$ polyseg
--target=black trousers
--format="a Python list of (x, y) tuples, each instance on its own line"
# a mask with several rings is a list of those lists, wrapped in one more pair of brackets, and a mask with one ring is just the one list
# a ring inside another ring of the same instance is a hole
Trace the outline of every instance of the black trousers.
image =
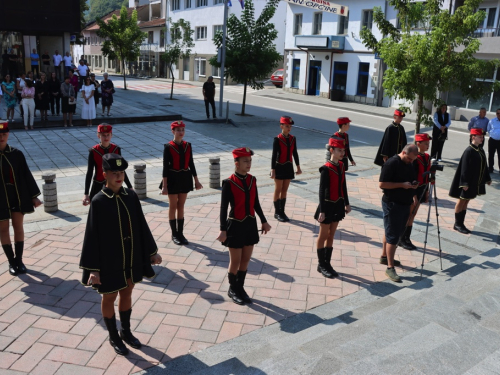
[[(50, 93), (50, 98), (51, 112), (53, 116), (56, 112), (58, 116), (60, 112), (60, 106), (61, 100), (60, 96), (55, 96), (51, 94)], [(56, 111), (53, 110), (56, 109)]]
[(209, 104), (211, 104), (212, 108), (213, 118), (216, 118), (216, 111), (214, 97), (210, 98), (211, 97), (206, 97), (208, 98), (204, 100), (205, 104), (207, 118), (211, 117), (210, 116), (209, 109)]
[(54, 71), (56, 74), (56, 78), (60, 80), (61, 81), (65, 80), (64, 79), (64, 77), (61, 77), (61, 66), (54, 66)]
[[(38, 77), (39, 73), (40, 73), (39, 69), (39, 65), (31, 65), (31, 71), (32, 71), (35, 78)], [(47, 78), (48, 80), (48, 77)]]
[(493, 171), (494, 163), (495, 151), (498, 155), (499, 168), (500, 170), (500, 140), (496, 140), (490, 137), (488, 143), (488, 165), (490, 172)]
[[(442, 152), (447, 134), (448, 129), (446, 129), (444, 133), (442, 133), (440, 128), (433, 126), (432, 140), (431, 151), (431, 157), (434, 158), (438, 159), (442, 159)], [(439, 140), (440, 136), (443, 140)]]

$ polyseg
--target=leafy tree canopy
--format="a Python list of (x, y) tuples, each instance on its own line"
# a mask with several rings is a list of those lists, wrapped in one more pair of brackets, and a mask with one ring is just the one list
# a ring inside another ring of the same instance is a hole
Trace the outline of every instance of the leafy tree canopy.
[(128, 0), (90, 0), (90, 10), (87, 16), (87, 22), (94, 22), (97, 18), (101, 18), (107, 14), (115, 10), (119, 9), (123, 6), (128, 7), (129, 3)]

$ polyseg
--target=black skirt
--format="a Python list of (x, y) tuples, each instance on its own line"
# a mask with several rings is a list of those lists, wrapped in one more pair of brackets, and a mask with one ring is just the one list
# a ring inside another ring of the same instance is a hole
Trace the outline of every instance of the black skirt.
[[(172, 194), (187, 193), (192, 192), (194, 188), (192, 172), (190, 170), (184, 171), (177, 171), (179, 172), (169, 170), (167, 177), (167, 184), (168, 194)], [(163, 181), (159, 184), (159, 189), (162, 189), (163, 185)]]
[(275, 170), (275, 179), (282, 180), (290, 179), (294, 179), (295, 175), (293, 167), (293, 165), (290, 161), (289, 163), (281, 164), (276, 163)]
[(72, 105), (69, 105), (69, 97), (62, 97), (62, 113), (74, 113), (76, 109), (76, 103)]
[(349, 165), (349, 161), (347, 157), (344, 157), (342, 160), (344, 167), (344, 171), (347, 172), (348, 170)]
[[(330, 201), (325, 202), (325, 220), (320, 224), (330, 224), (333, 222), (338, 222), (342, 220), (345, 216), (346, 212), (345, 211), (345, 204), (343, 199), (340, 199), (336, 202), (328, 202)], [(320, 214), (320, 206), (318, 205), (314, 218), (317, 220)]]
[(257, 244), (259, 241), (259, 234), (257, 225), (257, 221), (255, 217), (248, 217), (242, 221), (232, 220), (231, 219), (227, 220), (227, 236), (226, 240), (222, 244), (230, 248), (242, 248), (245, 246), (251, 246)]

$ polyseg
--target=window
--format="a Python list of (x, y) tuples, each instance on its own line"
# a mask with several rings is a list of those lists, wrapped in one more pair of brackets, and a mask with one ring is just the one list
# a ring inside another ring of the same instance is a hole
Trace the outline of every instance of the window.
[(321, 34), (322, 20), (322, 12), (317, 12), (319, 13), (314, 13), (313, 18), (313, 35), (317, 35)]
[(172, 0), (172, 9), (173, 11), (181, 9), (180, 8), (180, 0)]
[(335, 62), (334, 65), (333, 89), (346, 91), (347, 74), (348, 68), (348, 63), (346, 62)]
[(293, 59), (292, 66), (292, 78), (291, 87), (297, 88), (299, 87), (300, 69), (300, 59)]
[(223, 25), (214, 25), (213, 28), (213, 35), (214, 39), (218, 32), (222, 33), (223, 31)]
[(188, 9), (192, 7), (192, 5), (191, 0), (185, 0), (185, 9)]
[(103, 67), (102, 56), (101, 54), (99, 57), (99, 66), (102, 67)]
[(196, 0), (196, 7), (208, 6), (207, 5), (207, 0)]
[(206, 76), (206, 59), (204, 58), (196, 58), (195, 61), (195, 68), (197, 71), (199, 76)]
[(206, 40), (207, 36), (207, 27), (205, 26), (201, 26), (203, 27), (196, 27), (196, 40)]
[(160, 30), (160, 47), (164, 47), (165, 45), (165, 30), (161, 29), (163, 30)]
[(349, 15), (349, 11), (346, 16), (338, 16), (339, 20), (338, 23), (338, 35), (347, 35), (348, 33)]
[(153, 43), (154, 37), (154, 33), (153, 31), (149, 31), (148, 34), (148, 43), (151, 44)]
[(294, 35), (301, 35), (302, 33), (302, 21), (303, 15), (301, 14), (295, 14), (294, 19)]
[(493, 28), (495, 23), (495, 18), (497, 9), (496, 7), (494, 8), (481, 8), (478, 10), (483, 11), (486, 13), (486, 17), (482, 24), (483, 28)]
[(358, 95), (363, 96), (367, 96), (368, 87), (369, 75), (369, 70), (370, 64), (368, 63), (359, 63), (358, 81), (357, 94)]
[(215, 0), (213, 1), (214, 5), (220, 4), (223, 4), (224, 2), (224, 0)]
[(221, 74), (221, 72), (220, 67), (218, 67), (212, 66), (212, 75), (213, 77), (217, 77), (220, 78)]
[(363, 10), (362, 13), (362, 28), (366, 27), (366, 28), (370, 30), (372, 29), (373, 17), (373, 10)]

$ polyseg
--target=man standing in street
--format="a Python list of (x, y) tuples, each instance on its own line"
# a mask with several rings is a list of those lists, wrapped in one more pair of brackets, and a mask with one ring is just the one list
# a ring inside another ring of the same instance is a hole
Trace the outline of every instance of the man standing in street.
[(406, 114), (397, 108), (394, 112), (392, 124), (387, 127), (381, 142), (374, 161), (375, 164), (381, 166), (390, 158), (395, 155), (400, 153), (405, 145), (407, 144), (407, 140), (405, 130), (401, 123)]
[(500, 170), (500, 107), (496, 111), (496, 117), (490, 120), (487, 126), (487, 131), (489, 135), (488, 148), (488, 160), (489, 174), (493, 173), (494, 169), (494, 162), (495, 152), (498, 153), (499, 167)]
[(61, 67), (60, 65), (62, 61), (62, 57), (59, 53), (58, 50), (55, 50), (55, 54), (53, 56), (54, 69), (56, 74), (56, 76), (61, 82)]
[(31, 71), (33, 72), (34, 76), (34, 77), (38, 77), (39, 73), (40, 73), (39, 66), (40, 58), (38, 54), (36, 49), (33, 49), (31, 55), (30, 53), (31, 65)]
[(71, 69), (72, 63), (72, 58), (69, 52), (66, 52), (65, 56), (63, 57), (64, 65), (64, 73), (65, 77), (69, 75), (69, 70)]
[(412, 163), (417, 158), (418, 152), (418, 147), (414, 144), (407, 144), (400, 153), (389, 158), (383, 165), (379, 180), (379, 187), (383, 190), (384, 194), (382, 200), (384, 231), (382, 255), (379, 263), (387, 265), (386, 275), (394, 282), (402, 281), (395, 271), (395, 266), (400, 266), (400, 262), (394, 259), (397, 246), (400, 238), (405, 231), (406, 224), (410, 213), (410, 207), (415, 198), (416, 190), (418, 186), (417, 177)]
[(78, 68), (79, 76), (79, 88), (80, 90), (85, 83), (85, 79), (88, 75), (89, 77), (89, 69), (87, 65), (85, 65), (83, 60), (81, 60), (80, 59)]
[[(480, 108), (479, 115), (471, 118), (468, 127), (469, 133), (472, 128), (480, 128), (486, 133), (489, 120), (486, 116), (486, 108), (482, 107), (484, 108)], [(479, 146), (483, 147), (484, 143), (484, 139), (483, 138), (483, 143)], [(470, 136), (470, 141), (471, 143), (472, 136)]]
[(50, 57), (48, 53), (48, 51), (44, 51), (44, 52), (41, 57), (41, 61), (42, 63), (40, 68), (42, 72), (46, 73), (47, 76), (50, 76)]
[(204, 83), (202, 91), (203, 93), (206, 111), (207, 118), (210, 118), (209, 107), (209, 103), (212, 106), (213, 118), (216, 119), (216, 115), (215, 100), (214, 102), (216, 87), (215, 89), (215, 84), (213, 81), (213, 77), (209, 76), (207, 81)]

